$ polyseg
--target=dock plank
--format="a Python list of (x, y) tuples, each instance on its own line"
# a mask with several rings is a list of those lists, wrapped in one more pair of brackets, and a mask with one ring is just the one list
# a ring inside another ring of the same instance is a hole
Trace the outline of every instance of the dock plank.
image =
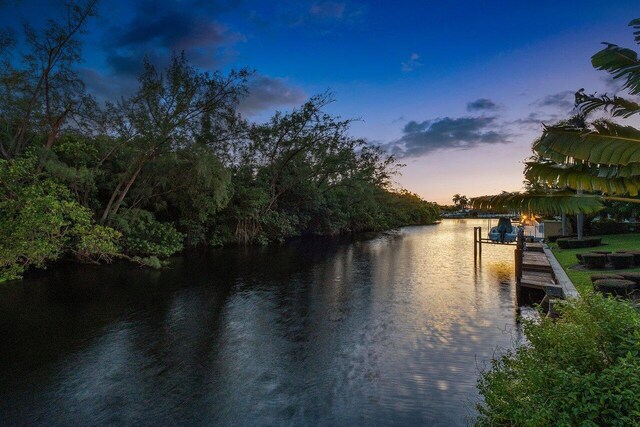
[(527, 251), (535, 252), (544, 253), (543, 249), (543, 245), (540, 243), (535, 242), (533, 243), (526, 243), (526, 247)]
[(523, 272), (532, 271), (537, 271), (549, 273), (553, 271), (548, 259), (544, 252), (537, 252), (525, 251), (523, 254), (522, 268)]
[(556, 285), (550, 272), (532, 271), (523, 271), (522, 277), (520, 283), (521, 286), (529, 288), (533, 288), (542, 290), (546, 290), (548, 286)]

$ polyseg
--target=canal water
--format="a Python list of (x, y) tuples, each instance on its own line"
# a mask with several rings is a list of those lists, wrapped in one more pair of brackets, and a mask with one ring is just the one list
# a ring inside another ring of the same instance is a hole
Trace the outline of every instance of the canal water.
[(472, 422), (478, 397), (475, 386), (479, 372), (486, 367), (492, 355), (509, 348), (520, 338), (515, 318), (513, 274), (513, 247), (487, 246), (477, 267), (473, 259), (473, 225), (487, 226), (486, 220), (444, 220), (440, 225), (403, 228), (397, 232), (363, 236), (353, 239), (300, 239), (281, 246), (225, 249), (178, 258), (169, 270), (153, 271), (122, 265), (57, 268), (24, 281), (0, 285), (0, 425), (93, 425), (116, 424), (157, 425), (464, 425)]

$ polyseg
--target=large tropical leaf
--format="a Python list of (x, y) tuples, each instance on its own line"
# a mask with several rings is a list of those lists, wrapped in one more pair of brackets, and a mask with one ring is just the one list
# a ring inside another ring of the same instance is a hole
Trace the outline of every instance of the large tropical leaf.
[(476, 209), (492, 211), (506, 211), (529, 212), (544, 214), (557, 215), (562, 213), (569, 214), (585, 213), (586, 214), (594, 213), (604, 208), (602, 196), (592, 195), (579, 195), (569, 192), (531, 193), (510, 192), (497, 195), (478, 197), (471, 199), (472, 206)]
[(606, 71), (610, 73), (614, 79), (619, 79), (624, 80), (623, 88), (628, 89), (630, 93), (635, 95), (640, 94), (640, 63), (636, 52), (630, 49), (620, 47), (614, 44), (604, 43), (607, 46), (592, 56), (591, 61), (594, 68)]
[(623, 178), (618, 176), (618, 168), (585, 164), (564, 164), (532, 162), (527, 162), (525, 168), (525, 176), (530, 182), (553, 188), (570, 188), (576, 190), (583, 190), (587, 192), (600, 192), (606, 195), (622, 195), (637, 196), (640, 189), (640, 177)]
[(628, 165), (632, 163), (640, 163), (640, 131), (630, 126), (625, 126), (607, 121), (599, 121), (593, 123), (589, 129), (579, 129), (566, 126), (554, 126), (546, 127), (541, 138), (534, 142), (533, 149), (540, 157), (549, 159), (559, 163), (565, 162), (569, 159), (579, 160), (591, 163), (607, 165)]

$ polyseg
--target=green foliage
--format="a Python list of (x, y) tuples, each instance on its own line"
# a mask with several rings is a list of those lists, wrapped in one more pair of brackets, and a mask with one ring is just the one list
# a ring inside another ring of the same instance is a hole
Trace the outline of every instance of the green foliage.
[(540, 322), (524, 321), (524, 330), (530, 344), (522, 346), (494, 360), (491, 368), (482, 374), (478, 385), (485, 402), (479, 405), (478, 425), (510, 425), (533, 426), (562, 425), (594, 425), (621, 426), (640, 425), (640, 325), (640, 315), (630, 304), (592, 294), (585, 294), (581, 300), (573, 300), (562, 307), (560, 319), (543, 318)]
[[(412, 193), (391, 190), (391, 178), (401, 165), (383, 150), (349, 134), (352, 121), (329, 115), (324, 109), (334, 99), (327, 93), (316, 96), (288, 113), (277, 113), (264, 123), (248, 123), (237, 111), (238, 102), (247, 94), (248, 71), (205, 72), (191, 65), (183, 54), (174, 57), (162, 71), (145, 60), (136, 93), (100, 107), (86, 92), (75, 70), (81, 58), (78, 37), (94, 10), (95, 0), (71, 1), (65, 20), (50, 20), (44, 34), (25, 27), (26, 43), (16, 43), (12, 34), (0, 33), (0, 156), (24, 166), (25, 173), (4, 176), (3, 240), (2, 255), (7, 277), (16, 277), (29, 266), (44, 267), (47, 262), (67, 255), (84, 262), (104, 262), (118, 255), (146, 266), (158, 267), (163, 259), (189, 246), (223, 245), (229, 243), (266, 244), (305, 234), (336, 234), (432, 223), (440, 217), (438, 208)], [(56, 63), (35, 67), (47, 52), (44, 46), (51, 47)], [(43, 108), (49, 99), (51, 108)]]
[(115, 257), (119, 256), (120, 252), (118, 242), (122, 235), (120, 232), (109, 227), (93, 224), (88, 220), (90, 213), (88, 210), (84, 209), (87, 219), (81, 224), (76, 224), (76, 230), (79, 231), (78, 240), (72, 249), (72, 251), (76, 256), (80, 260), (98, 262), (109, 262)]
[(592, 222), (590, 225), (591, 234), (600, 235), (619, 234), (630, 232), (631, 223), (618, 222), (613, 220), (605, 219), (600, 220)]
[(510, 211), (514, 210), (522, 212), (532, 212), (557, 215), (563, 213), (571, 214), (578, 213), (593, 213), (597, 212), (603, 208), (601, 200), (597, 197), (589, 195), (580, 196), (568, 191), (532, 191), (526, 193), (514, 192), (510, 193), (504, 192), (498, 195), (477, 197), (472, 199), (472, 204), (475, 209)]
[(175, 229), (171, 224), (159, 222), (155, 220), (153, 213), (138, 209), (126, 210), (114, 216), (112, 220), (112, 225), (123, 234), (122, 245), (124, 251), (129, 254), (141, 256), (155, 256), (168, 257), (183, 249), (183, 240), (184, 236)]
[[(54, 146), (62, 130), (74, 115), (78, 125), (94, 111), (95, 102), (84, 92), (84, 86), (77, 72), (77, 65), (81, 58), (79, 35), (83, 33), (89, 18), (95, 15), (97, 0), (72, 0), (65, 4), (66, 11), (58, 15), (58, 19), (47, 19), (45, 25), (35, 28), (27, 21), (23, 25), (24, 38), (20, 44), (0, 34), (0, 54), (5, 54), (6, 58), (0, 57), (0, 156), (6, 160), (21, 156), (28, 148), (40, 147), (48, 151)], [(20, 53), (6, 47), (21, 47)]]
[(460, 207), (458, 208), (464, 209), (469, 205), (470, 201), (467, 197), (467, 196), (456, 193), (452, 198), (454, 205)]
[(638, 142), (640, 138), (640, 131), (631, 126), (627, 126), (604, 120), (598, 120), (586, 126), (576, 127), (573, 123), (562, 124), (545, 128), (542, 137), (534, 144), (533, 148), (536, 153), (557, 163), (569, 163), (573, 160), (587, 162), (608, 172), (614, 172), (610, 165), (627, 166), (621, 170), (622, 176), (630, 177), (637, 175), (637, 167), (636, 163), (640, 162), (640, 150)]
[(34, 158), (22, 158), (11, 161), (0, 160), (0, 281), (19, 278), (26, 269), (31, 266), (42, 268), (46, 267), (47, 263), (58, 259), (67, 253), (74, 254), (81, 261), (109, 260), (118, 253), (116, 242), (120, 236), (114, 229), (94, 225), (90, 211), (77, 203), (67, 189), (49, 178), (43, 177), (37, 174)]

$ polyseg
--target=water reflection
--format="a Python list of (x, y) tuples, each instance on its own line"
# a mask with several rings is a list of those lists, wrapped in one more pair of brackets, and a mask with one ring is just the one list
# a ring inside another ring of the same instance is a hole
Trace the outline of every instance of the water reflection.
[(412, 227), (393, 233), (348, 242), (322, 239), (306, 240), (279, 247), (223, 250), (204, 256), (188, 256), (177, 261), (173, 269), (158, 273), (124, 266), (73, 268), (0, 289), (0, 418), (11, 424), (208, 424), (239, 425), (308, 424), (405, 425), (409, 424), (452, 425), (465, 424), (478, 397), (475, 388), (478, 369), (499, 348), (511, 347), (515, 330), (512, 252), (510, 247), (485, 246), (481, 263), (473, 266), (473, 221), (452, 220), (433, 227)]

